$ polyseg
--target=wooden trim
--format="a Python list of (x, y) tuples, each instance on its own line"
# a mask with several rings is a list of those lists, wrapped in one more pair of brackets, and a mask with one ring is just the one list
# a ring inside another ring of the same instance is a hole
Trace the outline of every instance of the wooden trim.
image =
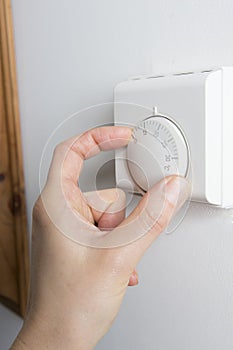
[(23, 166), (20, 124), (17, 85), (14, 47), (12, 17), (10, 0), (0, 0), (0, 124), (0, 199), (0, 207), (2, 214), (0, 217), (0, 290), (0, 298), (2, 302), (13, 309), (21, 315), (25, 315), (28, 289), (29, 264), (27, 224), (26, 215)]

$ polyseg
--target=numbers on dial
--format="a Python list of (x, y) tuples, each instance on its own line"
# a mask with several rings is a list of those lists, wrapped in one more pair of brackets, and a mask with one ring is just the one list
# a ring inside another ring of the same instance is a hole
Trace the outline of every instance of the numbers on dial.
[(128, 160), (128, 167), (131, 175), (136, 184), (142, 189), (146, 190), (163, 177), (174, 174), (179, 174), (186, 177), (188, 167), (189, 157), (187, 144), (183, 134), (176, 124), (167, 117), (161, 115), (157, 115), (148, 118), (140, 122), (134, 129), (132, 137), (133, 141), (129, 143), (127, 150)]
[(162, 147), (162, 152), (164, 153), (164, 157), (162, 157), (163, 163), (161, 165), (166, 175), (170, 175), (168, 174), (175, 171), (178, 165), (179, 158), (178, 151), (175, 141), (171, 133), (166, 126), (162, 124), (154, 118), (149, 118), (139, 123), (137, 127), (135, 127), (134, 138), (135, 142), (137, 142), (137, 137), (135, 136), (135, 132), (139, 133), (141, 132), (143, 136), (154, 137), (159, 141)]

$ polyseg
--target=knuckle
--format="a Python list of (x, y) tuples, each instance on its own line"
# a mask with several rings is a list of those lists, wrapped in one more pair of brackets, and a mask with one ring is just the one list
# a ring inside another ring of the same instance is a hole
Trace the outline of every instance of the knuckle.
[(65, 142), (60, 142), (62, 143), (57, 144), (54, 149), (53, 155), (55, 156), (59, 155), (64, 152), (64, 148), (65, 150), (67, 149), (66, 144)]

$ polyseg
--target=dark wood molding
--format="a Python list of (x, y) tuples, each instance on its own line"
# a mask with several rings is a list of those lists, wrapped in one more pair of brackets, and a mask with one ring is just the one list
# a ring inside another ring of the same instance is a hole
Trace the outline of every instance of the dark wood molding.
[(16, 72), (14, 47), (12, 17), (10, 0), (0, 0), (0, 301), (13, 310), (23, 316), (25, 314), (28, 290), (29, 270), (28, 238), (27, 229), (24, 182), (21, 137)]

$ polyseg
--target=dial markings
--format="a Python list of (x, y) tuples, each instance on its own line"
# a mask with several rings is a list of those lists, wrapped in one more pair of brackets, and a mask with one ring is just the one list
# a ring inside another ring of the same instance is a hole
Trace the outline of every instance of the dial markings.
[(185, 153), (185, 143), (182, 138), (183, 136), (181, 132), (174, 122), (165, 116), (155, 115), (157, 116), (150, 117), (140, 122), (137, 126), (135, 137), (136, 141), (129, 144), (127, 150), (127, 155), (131, 161), (128, 164), (129, 170), (133, 179), (138, 186), (145, 191), (147, 190), (148, 186), (157, 182), (161, 177), (176, 174), (180, 174), (186, 177), (188, 161), (187, 157), (188, 153)]

